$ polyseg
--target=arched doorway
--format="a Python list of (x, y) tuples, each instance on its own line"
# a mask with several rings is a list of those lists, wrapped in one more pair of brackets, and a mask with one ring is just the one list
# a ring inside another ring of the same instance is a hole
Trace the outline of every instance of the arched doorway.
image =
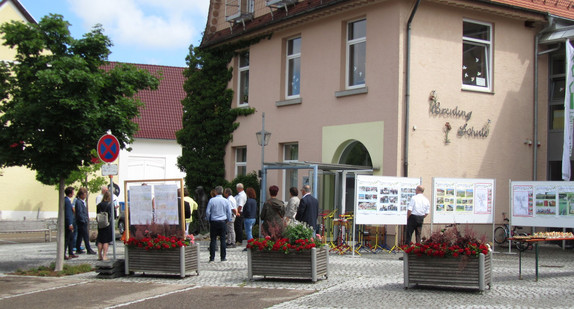
[(357, 141), (353, 141), (347, 145), (343, 151), (339, 159), (339, 164), (345, 164), (361, 166), (365, 166), (372, 167), (372, 162), (370, 154), (366, 148), (361, 142)]
[[(354, 141), (349, 142), (341, 153), (338, 164), (346, 164), (350, 165), (363, 166), (371, 168), (373, 167), (371, 157), (367, 149), (364, 144), (359, 141)], [(356, 174), (347, 174), (345, 181), (345, 206), (346, 204), (345, 211), (350, 211), (354, 209), (355, 197), (355, 178)]]

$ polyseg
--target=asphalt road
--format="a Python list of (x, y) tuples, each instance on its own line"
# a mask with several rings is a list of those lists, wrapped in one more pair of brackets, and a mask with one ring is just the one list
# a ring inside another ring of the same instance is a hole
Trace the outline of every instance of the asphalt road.
[(105, 280), (80, 280), (65, 278), (48, 278), (16, 276), (0, 277), (0, 308), (8, 309), (35, 308), (177, 308), (265, 308), (309, 294), (309, 291), (274, 289), (229, 287), (202, 287), (171, 284), (122, 282)]

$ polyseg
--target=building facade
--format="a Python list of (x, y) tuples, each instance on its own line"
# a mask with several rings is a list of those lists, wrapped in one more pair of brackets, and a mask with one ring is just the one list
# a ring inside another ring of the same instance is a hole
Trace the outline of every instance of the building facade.
[[(256, 109), (257, 113), (240, 119), (241, 123), (227, 149), (227, 179), (232, 179), (239, 173), (261, 169), (261, 149), (254, 135), (262, 126), (261, 114), (265, 112), (265, 130), (273, 133), (264, 154), (266, 162), (304, 161), (371, 166), (375, 175), (422, 178), (423, 185), (431, 186), (433, 177), (466, 178), (491, 178), (496, 180), (496, 221), (503, 221), (500, 213), (509, 211), (509, 180), (558, 180), (562, 153), (560, 123), (563, 119), (563, 77), (565, 32), (574, 16), (574, 10), (565, 0), (550, 4), (544, 1), (394, 0), (212, 0), (202, 46), (206, 48), (232, 42), (262, 37), (260, 41), (241, 51), (230, 65), (235, 73), (229, 87), (236, 92), (234, 107), (248, 106)], [(299, 186), (310, 177), (304, 171), (269, 171), (267, 185), (278, 184), (284, 194), (292, 185)], [(323, 209), (337, 209), (337, 201), (323, 199)], [(332, 181), (325, 175), (322, 187), (331, 186)], [(352, 190), (354, 182), (350, 178), (345, 186)], [(561, 38), (551, 36), (560, 32)]]

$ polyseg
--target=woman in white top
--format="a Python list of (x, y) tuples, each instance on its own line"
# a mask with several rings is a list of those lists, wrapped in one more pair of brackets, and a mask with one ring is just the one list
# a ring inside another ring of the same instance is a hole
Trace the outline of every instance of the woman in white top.
[(298, 189), (295, 187), (291, 187), (289, 190), (291, 196), (289, 201), (288, 202), (286, 207), (285, 214), (286, 223), (288, 224), (292, 222), (295, 222), (295, 217), (300, 201), (298, 197)]

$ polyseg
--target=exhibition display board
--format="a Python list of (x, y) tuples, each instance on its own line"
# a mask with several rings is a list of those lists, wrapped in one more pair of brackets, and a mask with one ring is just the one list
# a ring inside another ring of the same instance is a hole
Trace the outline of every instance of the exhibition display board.
[(472, 224), (493, 224), (493, 220), (495, 203), (495, 179), (471, 179), (449, 178), (433, 178), (433, 188), (431, 205), (432, 211), (432, 223), (439, 224), (463, 224), (467, 223)]
[(355, 224), (376, 225), (392, 224), (399, 225), (406, 225), (407, 217), (407, 206), (410, 200), (415, 194), (416, 187), (421, 184), (421, 178), (415, 178), (393, 177), (381, 176), (357, 175), (356, 180), (356, 187)]
[(574, 182), (554, 181), (510, 181), (511, 195), (510, 199), (511, 217), (511, 225), (542, 227), (560, 227), (565, 228), (574, 226)]
[(183, 237), (185, 234), (185, 220), (183, 202), (180, 198), (178, 201), (178, 190), (183, 187), (183, 179), (157, 179), (153, 180), (148, 180), (126, 181), (124, 192), (127, 192), (128, 200), (126, 206), (126, 222), (129, 229), (126, 230), (126, 240), (132, 237), (142, 238), (146, 233), (160, 234), (166, 236), (174, 236)]

